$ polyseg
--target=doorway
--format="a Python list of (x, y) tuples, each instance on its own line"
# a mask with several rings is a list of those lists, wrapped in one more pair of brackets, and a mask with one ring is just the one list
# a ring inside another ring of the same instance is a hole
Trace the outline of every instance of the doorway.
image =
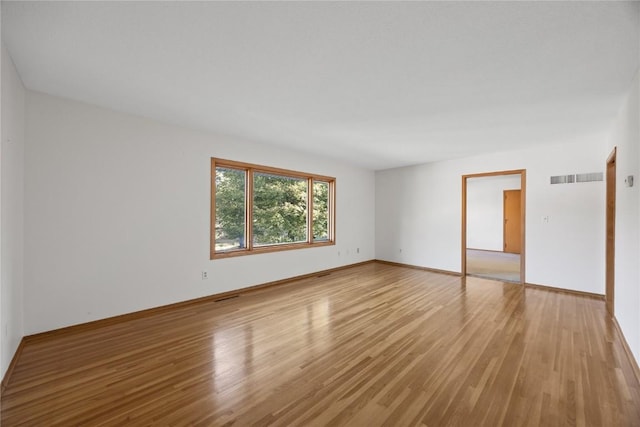
[(614, 148), (607, 160), (606, 167), (606, 261), (606, 292), (605, 297), (607, 310), (611, 316), (614, 316), (615, 277), (615, 223), (616, 201), (616, 160), (617, 148)]
[(471, 275), (524, 284), (525, 280), (525, 212), (526, 190), (526, 169), (462, 175), (462, 213), (461, 270), (463, 276)]

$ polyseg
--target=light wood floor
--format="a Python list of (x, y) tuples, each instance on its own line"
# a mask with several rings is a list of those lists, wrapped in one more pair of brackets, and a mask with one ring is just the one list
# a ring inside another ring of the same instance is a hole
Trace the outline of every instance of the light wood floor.
[(375, 263), (248, 294), (218, 303), (205, 303), (89, 331), (27, 343), (2, 400), (2, 426), (107, 425), (325, 425), (373, 426), (377, 425), (552, 426), (557, 425), (640, 426), (640, 388), (601, 300), (473, 278), (466, 279)]
[(467, 269), (467, 274), (473, 275), (479, 277), (515, 282), (520, 282), (520, 254), (515, 254), (493, 251), (467, 249), (466, 253)]

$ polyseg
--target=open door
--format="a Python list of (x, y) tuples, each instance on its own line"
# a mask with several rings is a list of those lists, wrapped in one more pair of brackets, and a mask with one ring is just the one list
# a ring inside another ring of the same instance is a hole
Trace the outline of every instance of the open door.
[(610, 315), (614, 316), (615, 272), (615, 223), (616, 201), (616, 149), (615, 147), (607, 160), (606, 187), (606, 307)]
[(504, 190), (503, 227), (503, 234), (504, 252), (517, 254), (521, 254), (521, 190)]

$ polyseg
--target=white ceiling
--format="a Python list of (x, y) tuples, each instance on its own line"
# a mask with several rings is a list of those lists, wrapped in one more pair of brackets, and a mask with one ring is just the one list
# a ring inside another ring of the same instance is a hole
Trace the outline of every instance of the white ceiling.
[(640, 6), (635, 2), (259, 2), (2, 2), (2, 37), (27, 88), (178, 124), (340, 158), (375, 170), (547, 143), (607, 131), (637, 70), (640, 51)]

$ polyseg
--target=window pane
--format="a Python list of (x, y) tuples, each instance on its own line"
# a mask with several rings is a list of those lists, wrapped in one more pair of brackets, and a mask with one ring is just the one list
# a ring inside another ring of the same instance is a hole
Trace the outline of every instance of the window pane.
[(253, 187), (253, 241), (255, 246), (259, 246), (288, 243), (303, 242), (307, 241), (307, 180), (263, 173), (255, 173)]
[(246, 207), (245, 198), (245, 193), (246, 171), (234, 169), (216, 167), (215, 221), (215, 251), (224, 251), (245, 248), (245, 211)]
[(313, 183), (313, 235), (314, 241), (324, 241), (329, 240), (329, 182), (315, 181)]

